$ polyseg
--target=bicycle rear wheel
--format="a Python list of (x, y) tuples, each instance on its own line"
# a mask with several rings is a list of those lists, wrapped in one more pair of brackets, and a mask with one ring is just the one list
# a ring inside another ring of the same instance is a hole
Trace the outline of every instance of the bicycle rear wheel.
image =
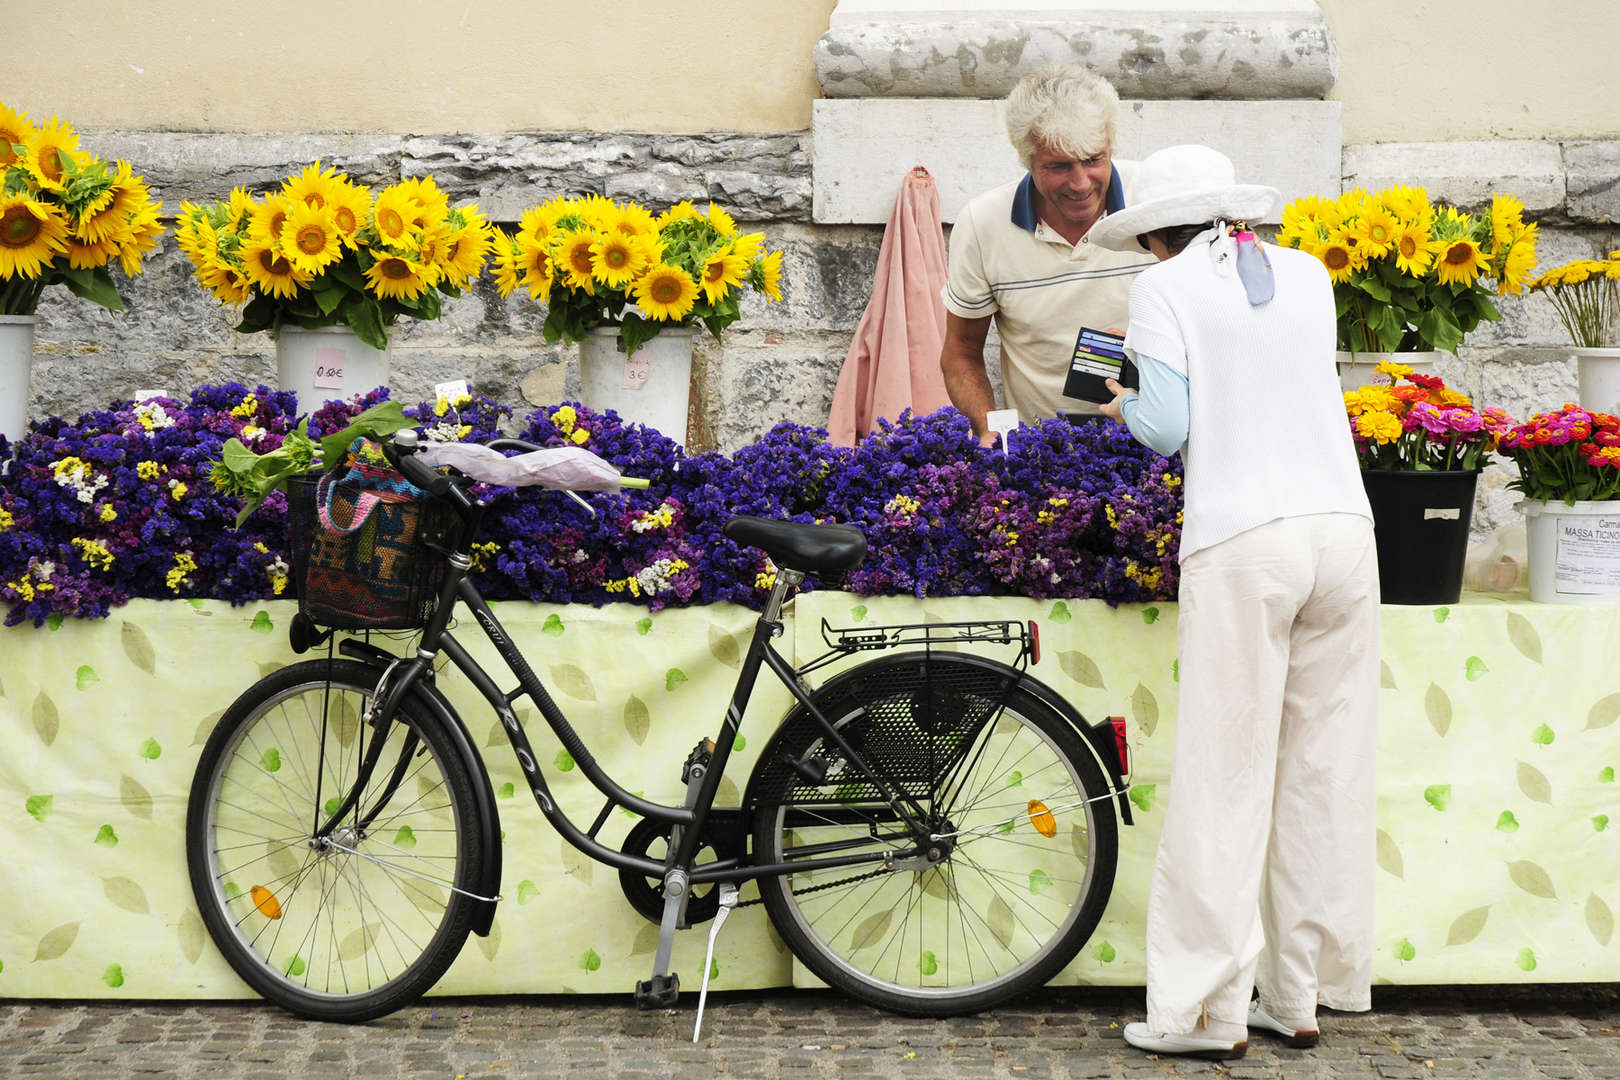
[(410, 1003), (435, 983), (456, 956), (467, 935), (475, 901), (460, 891), (478, 880), (483, 854), (474, 838), (475, 806), (471, 778), (444, 730), (405, 702), (388, 731), (376, 767), (337, 827), (322, 839), (315, 834), (352, 792), (363, 756), (371, 749), (376, 730), (362, 720), (377, 679), (377, 671), (357, 662), (318, 660), (287, 667), (252, 686), (226, 712), (205, 745), (191, 788), (186, 825), (188, 867), (195, 897), (207, 930), (233, 969), (260, 994), (298, 1015), (323, 1020), (360, 1023)]
[(761, 896), (781, 937), (820, 979), (874, 1005), (906, 1014), (944, 1016), (982, 1010), (1043, 985), (1075, 956), (1099, 922), (1111, 891), (1117, 858), (1117, 824), (1104, 774), (1074, 728), (1048, 704), (1021, 690), (1007, 691), (1011, 670), (958, 657), (893, 657), (863, 665), (825, 687), (816, 705), (883, 780), (912, 799), (935, 840), (924, 847), (803, 709), (789, 717), (772, 753), (753, 827), (756, 863), (795, 862), (826, 855), (887, 854), (892, 861), (792, 873), (759, 880)]

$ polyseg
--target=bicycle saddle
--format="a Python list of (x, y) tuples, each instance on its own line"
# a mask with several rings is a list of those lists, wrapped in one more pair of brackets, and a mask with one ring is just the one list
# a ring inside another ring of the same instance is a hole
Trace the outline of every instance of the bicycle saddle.
[(865, 558), (867, 547), (865, 535), (853, 526), (807, 524), (748, 516), (731, 518), (723, 528), (724, 534), (732, 540), (763, 549), (778, 567), (809, 572), (821, 572), (847, 570), (859, 566)]

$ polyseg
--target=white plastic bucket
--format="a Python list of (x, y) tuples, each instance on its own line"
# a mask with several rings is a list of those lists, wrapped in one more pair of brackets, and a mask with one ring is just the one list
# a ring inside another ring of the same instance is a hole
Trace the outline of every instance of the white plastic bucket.
[(1517, 504), (1525, 512), (1531, 601), (1570, 604), (1620, 602), (1620, 501), (1581, 501), (1576, 503), (1528, 501)]
[(633, 356), (627, 355), (616, 328), (604, 327), (592, 331), (580, 344), (581, 403), (594, 410), (614, 409), (623, 420), (653, 428), (682, 446), (686, 439), (690, 396), (691, 362), (695, 330), (683, 328), (666, 329), (640, 347)]
[(281, 389), (297, 393), (299, 413), (313, 412), (330, 400), (343, 400), (387, 384), (390, 370), (388, 350), (378, 350), (365, 343), (347, 325), (307, 329), (294, 325), (282, 325), (276, 340), (278, 380)]
[(1376, 373), (1375, 368), (1380, 363), (1390, 361), (1412, 367), (1414, 374), (1431, 375), (1441, 355), (1439, 351), (1393, 353), (1340, 351), (1335, 354), (1342, 389), (1348, 391), (1358, 389), (1364, 385), (1389, 385), (1392, 381), (1389, 375)]
[(37, 315), (2, 315), (0, 319), (0, 434), (15, 442), (25, 434), (30, 398), (30, 382)]
[(1583, 348), (1576, 350), (1579, 402), (1586, 410), (1620, 415), (1620, 348)]

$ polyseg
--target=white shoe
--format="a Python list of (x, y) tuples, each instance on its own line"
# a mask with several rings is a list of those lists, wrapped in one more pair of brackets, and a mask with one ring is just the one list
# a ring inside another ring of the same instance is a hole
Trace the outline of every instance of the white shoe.
[(1312, 1048), (1319, 1043), (1319, 1030), (1315, 1028), (1305, 1029), (1282, 1023), (1262, 1008), (1256, 999), (1251, 1004), (1248, 1022), (1248, 1027), (1266, 1030), (1282, 1036), (1287, 1046), (1298, 1049)]
[(1240, 1059), (1247, 1051), (1247, 1041), (1236, 1042), (1193, 1035), (1160, 1033), (1152, 1031), (1145, 1022), (1131, 1022), (1125, 1028), (1123, 1034), (1126, 1042), (1137, 1048), (1151, 1053), (1200, 1057), (1216, 1060)]

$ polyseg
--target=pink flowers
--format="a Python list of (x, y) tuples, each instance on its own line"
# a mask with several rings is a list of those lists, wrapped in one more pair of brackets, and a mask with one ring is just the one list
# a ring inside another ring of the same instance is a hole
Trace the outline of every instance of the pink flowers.
[(1412, 374), (1404, 365), (1385, 364), (1377, 369), (1395, 379), (1390, 385), (1367, 385), (1343, 395), (1362, 468), (1380, 470), (1475, 470), (1483, 467), (1486, 454), (1495, 448), (1499, 432), (1514, 422), (1499, 409), (1476, 410), (1468, 397), (1451, 389), (1438, 377)]
[(1508, 485), (1533, 500), (1569, 502), (1610, 499), (1620, 496), (1620, 417), (1590, 411), (1569, 403), (1559, 410), (1537, 414), (1523, 424), (1509, 427), (1500, 436), (1501, 449), (1519, 466), (1520, 478)]

